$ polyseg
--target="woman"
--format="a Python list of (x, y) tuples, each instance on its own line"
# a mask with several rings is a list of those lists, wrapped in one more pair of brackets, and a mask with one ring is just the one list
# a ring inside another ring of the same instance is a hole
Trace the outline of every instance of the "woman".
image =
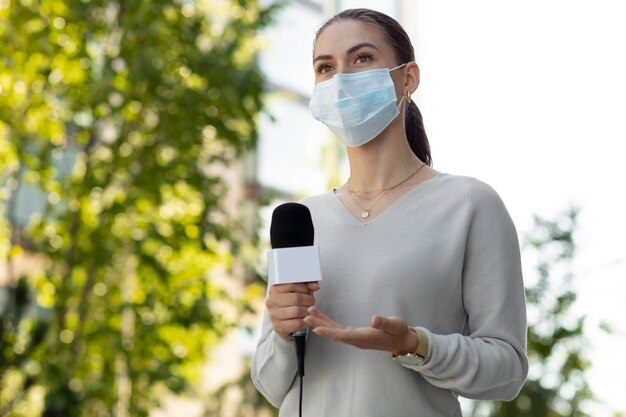
[(409, 38), (396, 21), (381, 13), (365, 9), (345, 10), (326, 22), (317, 33), (313, 57), (316, 83), (310, 105), (313, 116), (326, 124), (347, 147), (351, 178), (338, 189), (302, 201), (311, 211), (315, 228), (316, 245), (320, 247), (324, 280), (319, 283), (275, 285), (269, 288), (262, 334), (254, 359), (252, 377), (260, 392), (286, 416), (297, 416), (299, 388), (294, 381), (296, 366), (290, 334), (300, 328), (312, 326), (306, 342), (306, 372), (304, 396), (304, 416), (461, 416), (457, 395), (478, 399), (513, 399), (519, 392), (527, 374), (525, 304), (517, 234), (505, 207), (494, 190), (476, 179), (440, 173), (430, 167), (430, 151), (419, 111), (410, 98), (419, 85), (419, 72)]

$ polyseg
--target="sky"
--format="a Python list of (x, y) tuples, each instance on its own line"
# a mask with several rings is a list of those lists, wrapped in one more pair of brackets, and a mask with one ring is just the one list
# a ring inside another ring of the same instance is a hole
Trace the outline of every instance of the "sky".
[[(521, 2), (494, 0), (416, 0), (399, 7), (398, 2), (343, 0), (341, 7), (370, 7), (397, 14), (413, 40), (422, 81), (413, 97), (422, 111), (433, 154), (435, 170), (477, 177), (494, 187), (504, 201), (521, 236), (531, 230), (533, 214), (552, 219), (573, 205), (581, 208), (576, 236), (578, 248), (574, 269), (578, 299), (575, 313), (586, 315), (593, 365), (588, 377), (593, 390), (608, 406), (598, 408), (598, 415), (609, 415), (609, 409), (626, 411), (626, 299), (626, 169), (623, 161), (626, 142), (626, 2), (619, 0), (528, 0)], [(328, 141), (328, 134), (306, 114), (278, 100), (271, 107), (281, 127), (268, 128), (259, 148), (261, 181), (305, 194), (324, 191), (320, 174), (320, 142)], [(322, 22), (286, 9), (284, 13), (291, 13), (291, 36), (283, 36), (260, 62), (288, 84), (292, 83), (302, 94), (309, 94), (313, 84), (310, 59), (313, 30)], [(605, 321), (616, 330), (610, 337), (597, 329)], [(279, 73), (275, 65), (282, 52), (290, 54)], [(283, 174), (295, 170), (310, 172), (304, 176)]]

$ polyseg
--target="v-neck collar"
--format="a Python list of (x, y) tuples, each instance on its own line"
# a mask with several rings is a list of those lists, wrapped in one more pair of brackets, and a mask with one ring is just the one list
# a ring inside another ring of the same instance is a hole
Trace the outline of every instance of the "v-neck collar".
[(437, 173), (436, 175), (416, 185), (394, 201), (381, 212), (368, 221), (361, 221), (361, 219), (353, 214), (343, 203), (336, 194), (336, 188), (328, 192), (330, 203), (341, 218), (345, 219), (350, 222), (362, 226), (373, 224), (377, 222), (379, 218), (383, 218), (396, 210), (396, 206), (400, 205), (409, 195), (424, 191), (437, 181), (437, 180), (446, 175), (442, 173)]

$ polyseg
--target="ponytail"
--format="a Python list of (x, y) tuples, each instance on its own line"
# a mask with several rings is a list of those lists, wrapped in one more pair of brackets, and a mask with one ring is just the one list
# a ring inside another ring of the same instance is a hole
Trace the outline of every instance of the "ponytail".
[(405, 121), (405, 128), (408, 142), (413, 152), (418, 158), (429, 166), (432, 166), (432, 158), (428, 139), (424, 127), (421, 112), (415, 103), (412, 101), (408, 103), (406, 108)]

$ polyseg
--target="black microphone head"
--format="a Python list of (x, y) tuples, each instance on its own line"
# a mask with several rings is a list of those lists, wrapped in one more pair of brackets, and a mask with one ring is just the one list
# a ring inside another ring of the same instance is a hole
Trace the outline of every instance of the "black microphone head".
[(273, 249), (292, 247), (313, 246), (314, 238), (314, 229), (311, 214), (308, 208), (302, 204), (290, 202), (279, 205), (273, 212), (270, 230), (270, 235), (271, 245)]

